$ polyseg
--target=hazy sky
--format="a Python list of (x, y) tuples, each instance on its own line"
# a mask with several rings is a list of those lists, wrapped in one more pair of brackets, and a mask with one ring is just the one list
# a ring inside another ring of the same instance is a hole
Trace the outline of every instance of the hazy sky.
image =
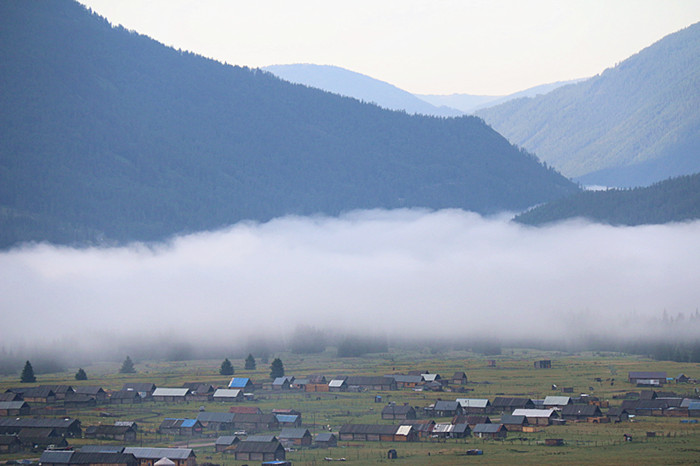
[(340, 66), (390, 83), (410, 92), (444, 94), (461, 93), (503, 95), (544, 83), (593, 76), (665, 36), (700, 20), (700, 0), (362, 0), (346, 1), (322, 0), (147, 0), (79, 0), (111, 21), (150, 36), (164, 43), (233, 64), (260, 67), (276, 64), (309, 63)]
[(139, 244), (128, 247), (76, 249), (41, 245), (0, 253), (0, 310), (12, 319), (12, 326), (0, 326), (0, 340), (3, 345), (32, 344), (79, 335), (81, 343), (115, 334), (154, 337), (167, 334), (171, 341), (235, 341), (257, 332), (284, 338), (300, 323), (338, 331), (380, 331), (402, 335), (480, 335), (570, 338), (591, 333), (640, 338), (650, 318), (659, 318), (665, 310), (671, 315), (694, 313), (700, 304), (700, 247), (700, 223), (623, 228), (575, 222), (538, 229), (520, 226), (501, 218), (488, 219), (458, 210), (357, 211), (337, 218), (315, 217), (286, 217), (262, 224), (241, 223), (225, 230), (191, 235), (149, 248)]

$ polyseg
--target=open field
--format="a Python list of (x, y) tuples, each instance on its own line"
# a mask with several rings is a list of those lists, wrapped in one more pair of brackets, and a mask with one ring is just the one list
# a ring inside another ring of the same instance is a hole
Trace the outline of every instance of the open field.
[[(587, 393), (609, 401), (611, 406), (619, 406), (621, 401), (612, 397), (638, 389), (627, 382), (627, 371), (666, 371), (670, 377), (683, 373), (696, 379), (700, 374), (700, 364), (652, 361), (641, 357), (609, 353), (568, 353), (506, 348), (500, 356), (485, 356), (464, 352), (399, 351), (356, 358), (337, 358), (332, 350), (316, 355), (277, 354), (284, 361), (286, 375), (325, 374), (328, 379), (336, 375), (380, 375), (418, 370), (440, 374), (448, 379), (455, 371), (465, 371), (469, 377), (468, 392), (422, 392), (405, 389), (395, 391), (350, 393), (320, 393), (256, 391), (257, 400), (236, 403), (243, 406), (258, 406), (264, 413), (276, 408), (291, 408), (303, 413), (304, 426), (314, 434), (330, 429), (335, 432), (344, 424), (397, 424), (401, 421), (382, 421), (380, 414), (386, 402), (390, 401), (422, 408), (439, 399), (472, 398), (492, 398), (502, 395), (541, 399), (548, 395), (562, 395), (551, 386), (573, 387), (573, 395)], [(304, 449), (287, 453), (287, 459), (298, 465), (325, 464), (324, 457), (343, 458), (355, 464), (375, 464), (387, 462), (406, 465), (483, 463), (492, 464), (521, 463), (594, 464), (700, 464), (700, 426), (681, 422), (679, 417), (637, 417), (634, 421), (615, 424), (596, 424), (569, 421), (566, 425), (544, 427), (537, 433), (510, 432), (506, 440), (456, 439), (441, 441), (423, 439), (418, 443), (340, 441), (336, 449)], [(140, 405), (100, 405), (96, 408), (68, 409), (64, 415), (80, 419), (83, 427), (120, 420), (135, 420), (139, 425), (138, 446), (162, 446), (185, 445), (195, 449), (199, 463), (209, 462), (228, 465), (256, 464), (252, 461), (234, 461), (231, 456), (214, 452), (213, 442), (219, 434), (201, 438), (174, 437), (156, 434), (156, 429), (164, 417), (195, 418), (201, 406), (208, 412), (227, 411), (231, 404), (192, 401), (181, 404), (151, 402)], [(137, 374), (117, 374), (120, 363), (106, 363), (85, 367), (89, 380), (78, 383), (74, 378), (76, 367), (65, 373), (37, 375), (37, 384), (99, 385), (108, 390), (119, 390), (125, 382), (149, 381), (160, 387), (178, 387), (187, 382), (203, 382), (226, 386), (230, 378), (217, 374), (222, 360), (177, 362), (136, 361)], [(269, 382), (269, 366), (258, 360), (257, 371), (244, 371), (242, 359), (230, 358), (236, 370), (236, 376), (249, 377), (258, 382)], [(662, 389), (684, 395), (695, 393), (695, 385), (670, 383)], [(89, 439), (70, 439), (71, 446), (100, 443), (117, 445), (121, 442)], [(0, 378), (0, 391), (20, 385), (18, 376)], [(552, 369), (533, 369), (533, 362), (540, 359), (552, 359)], [(0, 460), (36, 458), (37, 454), (0, 455)], [(547, 438), (562, 438), (566, 445), (557, 447), (543, 446)], [(483, 456), (465, 456), (466, 451), (473, 448), (483, 449)], [(386, 460), (387, 450), (397, 449), (399, 459)], [(623, 442), (623, 434), (632, 435), (633, 442)], [(383, 403), (375, 403), (376, 394), (382, 395)], [(449, 418), (432, 418), (437, 422), (449, 422)], [(488, 367), (488, 360), (496, 360), (496, 367)], [(647, 438), (647, 432), (655, 432), (656, 437)]]

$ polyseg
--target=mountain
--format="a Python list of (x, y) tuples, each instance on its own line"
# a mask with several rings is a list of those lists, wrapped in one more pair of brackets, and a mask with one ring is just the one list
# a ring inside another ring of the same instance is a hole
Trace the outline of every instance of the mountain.
[(458, 110), (442, 106), (435, 106), (420, 99), (410, 93), (390, 84), (365, 75), (334, 66), (309, 64), (290, 64), (286, 65), (274, 65), (261, 68), (287, 81), (320, 89), (343, 96), (352, 97), (367, 102), (374, 103), (385, 109), (406, 111), (406, 113), (449, 117), (458, 116), (464, 114)]
[(416, 94), (417, 97), (435, 106), (444, 106), (457, 109), (466, 114), (470, 114), (480, 109), (499, 105), (508, 101), (525, 97), (533, 97), (545, 94), (565, 85), (572, 84), (583, 80), (579, 80), (560, 81), (536, 86), (528, 89), (504, 96), (460, 94), (443, 95), (425, 94)]
[(121, 27), (115, 27), (74, 1), (29, 2), (21, 0), (7, 0), (0, 5), (0, 248), (30, 240), (69, 244), (162, 240), (174, 234), (214, 229), (246, 219), (262, 221), (285, 215), (337, 214), (354, 209), (417, 207), (430, 208), (461, 208), (484, 213), (520, 209), (577, 191), (576, 185), (510, 143), (476, 117), (442, 118), (409, 115), (281, 80), (262, 70), (234, 67), (169, 47)]
[(626, 187), (645, 185), (671, 177), (700, 172), (700, 22), (670, 35), (599, 75), (579, 83), (559, 88), (543, 96), (514, 100), (498, 106), (480, 110), (475, 113), (511, 141), (523, 147), (567, 175), (585, 184)]
[(654, 184), (648, 187), (640, 187), (632, 189), (612, 189), (601, 191), (583, 191), (574, 195), (539, 206), (517, 216), (515, 220), (521, 224), (538, 225), (579, 217), (602, 223), (617, 225), (626, 225), (659, 224), (700, 219), (700, 173), (678, 177)]

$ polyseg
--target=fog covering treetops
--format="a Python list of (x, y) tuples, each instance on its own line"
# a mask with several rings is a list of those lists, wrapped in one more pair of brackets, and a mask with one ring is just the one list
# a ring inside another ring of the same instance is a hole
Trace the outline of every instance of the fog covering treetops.
[(227, 65), (165, 46), (145, 36), (114, 26), (76, 2), (61, 0), (50, 2), (5, 1), (0, 3), (0, 197), (0, 248), (31, 240), (74, 244), (161, 240), (175, 234), (214, 229), (246, 219), (261, 221), (284, 215), (337, 214), (355, 209), (421, 207), (433, 209), (460, 208), (483, 213), (520, 210), (577, 191), (577, 186), (524, 151), (517, 148), (476, 117), (444, 118), (408, 115), (280, 80), (266, 72)]

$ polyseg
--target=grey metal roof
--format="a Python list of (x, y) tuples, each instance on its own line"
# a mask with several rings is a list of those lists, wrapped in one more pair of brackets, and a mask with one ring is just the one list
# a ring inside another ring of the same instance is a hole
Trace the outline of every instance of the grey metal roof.
[(335, 436), (333, 433), (327, 432), (322, 432), (318, 434), (317, 434), (314, 440), (317, 442), (327, 442), (332, 440)]
[(101, 453), (122, 453), (125, 447), (121, 446), (101, 445), (85, 445), (80, 448), (80, 452)]
[(156, 388), (154, 392), (153, 391), (153, 396), (176, 396), (183, 397), (191, 391), (187, 388)]
[(171, 460), (176, 459), (184, 460), (195, 455), (192, 449), (186, 448), (156, 448), (134, 447), (126, 447), (123, 453), (131, 453), (138, 459), (155, 459), (156, 461), (164, 457), (171, 459)]
[(460, 404), (456, 401), (439, 400), (435, 402), (434, 406), (434, 410), (445, 411), (452, 411), (457, 410), (460, 406)]
[(13, 409), (19, 409), (26, 406), (30, 406), (25, 402), (23, 401), (4, 401), (0, 402), (0, 409), (4, 410)]
[(472, 432), (476, 434), (481, 433), (497, 433), (504, 428), (503, 424), (476, 424)]
[(234, 419), (234, 414), (226, 412), (200, 412), (197, 417), (197, 420), (201, 422), (213, 422), (228, 423), (232, 423)]
[(544, 400), (543, 404), (547, 406), (564, 406), (570, 403), (571, 398), (567, 396), (546, 396)]
[(485, 408), (491, 405), (489, 399), (478, 399), (460, 398), (455, 400), (464, 408)]
[(218, 389), (213, 393), (213, 398), (232, 398), (230, 397), (236, 398), (242, 395), (242, 390), (238, 389)]
[(231, 445), (235, 442), (238, 437), (236, 436), (222, 436), (218, 437), (215, 443), (217, 445)]
[(300, 439), (305, 437), (309, 433), (308, 429), (302, 428), (291, 428), (283, 428), (280, 433), (279, 436), (280, 439)]
[(71, 456), (73, 455), (74, 451), (54, 450), (45, 450), (42, 454), (39, 460), (40, 464), (50, 463), (57, 464), (69, 464)]
[(394, 435), (397, 431), (399, 426), (393, 425), (358, 424), (347, 424), (342, 426), (339, 431), (342, 434), (353, 434)]
[(522, 425), (526, 423), (526, 417), (522, 415), (505, 415), (505, 414), (501, 416), (501, 418), (500, 423), (506, 425)]
[(243, 438), (243, 442), (271, 442), (278, 439), (277, 438), (277, 437), (273, 435), (251, 435), (244, 439)]
[(547, 418), (553, 415), (555, 411), (554, 409), (515, 409), (512, 414), (513, 416), (517, 416), (521, 415), (526, 417), (541, 418), (545, 417)]

